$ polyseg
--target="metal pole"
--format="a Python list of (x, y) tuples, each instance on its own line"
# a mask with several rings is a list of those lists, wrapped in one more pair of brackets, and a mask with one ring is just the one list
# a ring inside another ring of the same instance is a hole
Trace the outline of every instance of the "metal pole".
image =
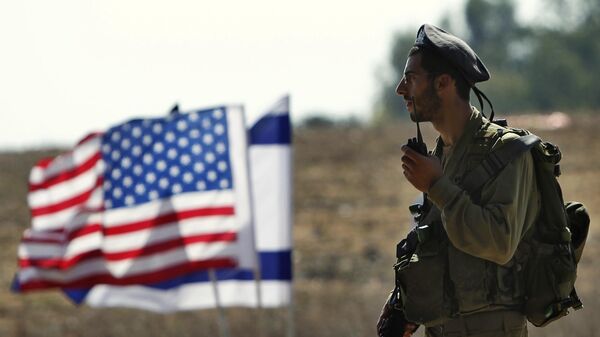
[(294, 299), (293, 284), (294, 283), (290, 282), (290, 288), (291, 286), (290, 295), (290, 302), (288, 306), (287, 329), (286, 336), (289, 337), (295, 337), (295, 328), (294, 321), (295, 317), (294, 308), (295, 310), (294, 303)]
[[(258, 309), (257, 318), (257, 337), (264, 337), (263, 320), (262, 292), (261, 289), (261, 271), (260, 256), (258, 250), (256, 236), (256, 221), (254, 195), (254, 191), (252, 171), (250, 163), (251, 149), (250, 145), (248, 145), (248, 150), (246, 160), (246, 167), (250, 181), (249, 188), (249, 193), (250, 197), (249, 200), (251, 212), (251, 232), (255, 261), (253, 271), (256, 287), (257, 311)], [(250, 144), (249, 139), (247, 144)], [(249, 135), (248, 131), (247, 135)], [(245, 120), (245, 113), (244, 118)]]
[(264, 337), (264, 328), (263, 311), (262, 302), (261, 281), (260, 270), (260, 266), (254, 269), (256, 288), (257, 304), (258, 316), (257, 320), (258, 330), (258, 337)]
[(216, 275), (215, 269), (209, 269), (208, 271), (211, 282), (214, 292), (215, 300), (218, 316), (219, 335), (222, 337), (230, 337), (229, 329), (224, 309), (221, 304), (218, 287), (218, 281)]

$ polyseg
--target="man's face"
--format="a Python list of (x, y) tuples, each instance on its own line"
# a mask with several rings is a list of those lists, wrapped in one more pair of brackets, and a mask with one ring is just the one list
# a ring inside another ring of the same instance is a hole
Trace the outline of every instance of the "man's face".
[(404, 97), (406, 102), (406, 106), (412, 120), (416, 122), (415, 109), (415, 104), (419, 121), (431, 121), (433, 117), (437, 114), (441, 105), (441, 101), (434, 88), (433, 84), (433, 80), (429, 78), (428, 73), (421, 67), (421, 54), (418, 53), (408, 58), (404, 71), (404, 75), (396, 89), (397, 94)]

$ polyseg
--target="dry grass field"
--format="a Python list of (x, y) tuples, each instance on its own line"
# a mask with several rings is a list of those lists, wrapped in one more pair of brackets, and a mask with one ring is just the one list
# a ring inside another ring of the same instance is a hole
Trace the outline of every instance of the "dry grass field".
[[(295, 154), (294, 191), (295, 225), (294, 229), (295, 315), (296, 337), (353, 336), (375, 336), (374, 327), (381, 306), (393, 283), (394, 244), (407, 232), (409, 217), (407, 208), (418, 194), (404, 179), (400, 167), (400, 145), (414, 134), (414, 124), (405, 122), (377, 128), (352, 128), (297, 130), (294, 138)], [(30, 168), (41, 157), (56, 154), (56, 150), (0, 153), (0, 245), (0, 336), (46, 336), (50, 337), (101, 336), (218, 336), (215, 310), (210, 310), (163, 315), (128, 309), (99, 309), (75, 306), (58, 292), (48, 292), (20, 295), (10, 294), (9, 287), (16, 268), (16, 248), (22, 232), (28, 225), (28, 211), (25, 203), (27, 175)], [(600, 270), (593, 257), (600, 255), (600, 231), (595, 228), (600, 215), (600, 149), (599, 116), (578, 116), (569, 127), (551, 131), (529, 127), (543, 138), (560, 145), (563, 155), (561, 182), (566, 200), (579, 200), (586, 204), (592, 216), (592, 229), (580, 268), (577, 286), (586, 308), (543, 329), (530, 328), (530, 336), (553, 336), (586, 337), (600, 335), (600, 321), (596, 318), (600, 309), (599, 290), (594, 286), (600, 278)], [(231, 325), (232, 336), (258, 336), (258, 312), (248, 309), (227, 309), (227, 315)], [(262, 335), (267, 336), (283, 336), (286, 310), (272, 309), (263, 312)], [(434, 130), (425, 128), (428, 145), (433, 145)], [(520, 124), (528, 121), (520, 118)], [(424, 334), (421, 328), (417, 336)]]

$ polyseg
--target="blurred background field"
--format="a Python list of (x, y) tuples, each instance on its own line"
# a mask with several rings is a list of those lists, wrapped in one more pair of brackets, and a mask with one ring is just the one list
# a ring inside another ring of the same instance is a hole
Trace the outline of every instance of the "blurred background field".
[[(294, 283), (296, 336), (374, 336), (374, 325), (383, 302), (393, 284), (392, 269), (395, 243), (407, 232), (409, 219), (407, 208), (419, 194), (403, 179), (400, 167), (400, 146), (414, 134), (414, 124), (402, 120), (377, 127), (366, 127), (355, 125), (302, 128), (295, 129), (294, 144), (294, 224)], [(26, 184), (28, 172), (34, 162), (42, 157), (57, 154), (58, 150), (4, 152), (0, 154), (0, 308), (0, 336), (129, 336), (218, 336), (217, 315), (214, 310), (209, 310), (163, 315), (128, 309), (97, 309), (73, 306), (60, 292), (41, 292), (24, 295), (11, 294), (9, 289), (16, 267), (16, 248), (23, 230), (30, 225), (26, 204)], [(586, 308), (574, 313), (545, 329), (530, 328), (530, 336), (595, 336), (600, 330), (600, 322), (595, 318), (600, 307), (599, 290), (594, 286), (600, 276), (594, 257), (600, 254), (600, 236), (595, 221), (600, 215), (600, 162), (596, 156), (600, 152), (599, 115), (573, 115), (557, 129), (547, 123), (548, 117), (516, 116), (508, 119), (512, 125), (527, 127), (542, 137), (559, 145), (563, 153), (561, 184), (566, 200), (579, 200), (586, 204), (592, 216), (592, 230), (581, 265), (577, 286)], [(259, 313), (253, 309), (227, 309), (227, 317), (231, 325), (232, 336), (256, 336), (258, 332)], [(263, 312), (261, 328), (265, 336), (284, 336), (286, 309), (270, 309)], [(429, 146), (433, 144), (435, 132), (426, 125), (424, 130)]]

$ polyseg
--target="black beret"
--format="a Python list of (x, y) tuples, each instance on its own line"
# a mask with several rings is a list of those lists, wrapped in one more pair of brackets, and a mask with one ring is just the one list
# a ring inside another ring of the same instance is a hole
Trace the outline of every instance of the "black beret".
[(468, 44), (459, 38), (448, 33), (442, 29), (432, 25), (424, 24), (419, 28), (415, 42), (415, 46), (421, 47), (432, 50), (446, 59), (461, 72), (469, 84), (472, 86), (476, 83), (486, 81), (490, 79), (490, 75), (486, 67), (477, 55)]

